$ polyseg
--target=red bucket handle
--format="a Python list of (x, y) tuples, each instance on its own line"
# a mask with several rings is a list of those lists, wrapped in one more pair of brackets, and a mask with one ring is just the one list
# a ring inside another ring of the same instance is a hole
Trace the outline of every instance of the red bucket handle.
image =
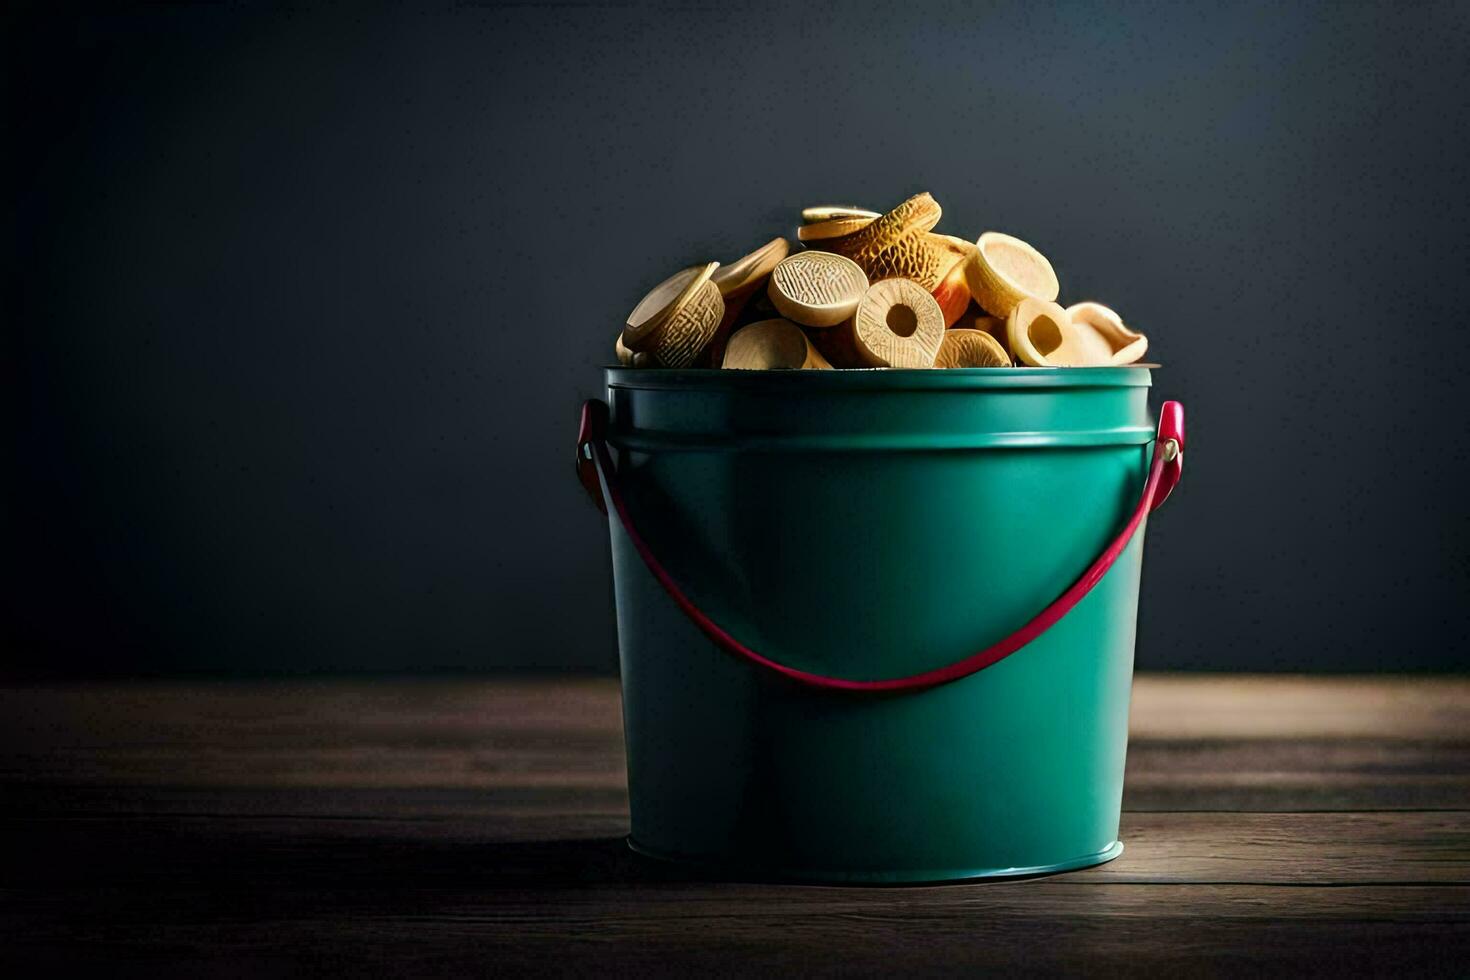
[(749, 648), (708, 617), (680, 589), (633, 525), (620, 490), (615, 467), (605, 441), (608, 409), (602, 401), (588, 400), (583, 407), (577, 446), (577, 475), (602, 513), (607, 513), (605, 500), (610, 502), (625, 532), (653, 576), (689, 619), (718, 646), (740, 659), (816, 688), (866, 692), (917, 691), (961, 679), (1000, 661), (1042, 635), (1083, 599), (1117, 560), (1148, 513), (1162, 504), (1181, 478), (1184, 442), (1184, 416), (1182, 404), (1171, 400), (1163, 404), (1148, 478), (1132, 515), (1116, 537), (1076, 581), (1030, 621), (1000, 641), (947, 666), (904, 677), (875, 680), (852, 680), (804, 671), (780, 663)]

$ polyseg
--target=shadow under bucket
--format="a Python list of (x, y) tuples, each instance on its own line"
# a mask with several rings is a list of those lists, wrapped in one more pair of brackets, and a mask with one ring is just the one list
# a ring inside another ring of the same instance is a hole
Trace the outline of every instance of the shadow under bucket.
[(1184, 433), (1180, 406), (1166, 402), (1157, 434), (1148, 409), (1148, 368), (752, 372), (612, 369), (607, 370), (608, 405), (588, 402), (578, 443), (578, 474), (610, 519), (634, 850), (652, 856), (751, 876), (798, 880), (895, 883), (1044, 873), (1090, 866), (1116, 857), (1144, 524), (1179, 478)]

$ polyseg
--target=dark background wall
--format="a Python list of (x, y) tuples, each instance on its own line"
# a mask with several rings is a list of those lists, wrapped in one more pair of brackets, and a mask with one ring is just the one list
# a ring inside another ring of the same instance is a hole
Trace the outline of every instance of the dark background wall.
[(909, 4), (546, 6), (365, 10), (358, 5), (102, 8), (63, 13), (24, 4), (5, 15), (5, 418), (13, 433), (5, 491), (3, 636), (8, 672), (33, 673), (569, 667), (611, 668), (616, 661), (605, 529), (570, 475), (570, 447), (579, 399), (596, 393), (618, 323), (648, 286), (692, 261), (729, 260), (791, 226), (803, 204), (852, 201), (881, 209), (926, 188), (945, 206), (941, 229), (970, 238), (991, 227), (1027, 237), (1055, 261), (1066, 300), (1103, 299), (1152, 336), (1158, 395), (1184, 398), (1192, 412), (1188, 479), (1150, 532), (1139, 649), (1141, 667), (1288, 669), (1460, 668), (1466, 666), (1470, 531), (1466, 502), (1470, 126), (1470, 5)]

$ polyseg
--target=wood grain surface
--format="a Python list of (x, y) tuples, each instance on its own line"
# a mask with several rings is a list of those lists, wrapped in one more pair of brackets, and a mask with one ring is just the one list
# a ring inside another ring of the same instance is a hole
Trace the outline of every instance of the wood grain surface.
[(0, 961), (13, 968), (179, 976), (348, 973), (363, 975), (564, 974), (581, 975), (1008, 973), (1466, 975), (1470, 949), (1470, 680), (1445, 678), (1339, 679), (1143, 676), (1136, 683), (1120, 859), (1100, 868), (1023, 882), (887, 888), (795, 886), (705, 878), (636, 859), (620, 841), (628, 826), (617, 684), (604, 680), (145, 683), (0, 689), (0, 797), (6, 826), (0, 876)]

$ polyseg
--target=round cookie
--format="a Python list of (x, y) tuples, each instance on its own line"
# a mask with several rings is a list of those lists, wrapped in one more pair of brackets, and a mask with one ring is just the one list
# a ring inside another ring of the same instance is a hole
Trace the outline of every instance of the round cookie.
[(670, 277), (650, 291), (629, 316), (622, 338), (624, 345), (636, 354), (647, 353), (656, 364), (666, 367), (688, 367), (713, 336), (723, 317), (724, 305), (720, 291), (710, 278), (718, 263), (712, 262), (702, 266), (693, 266)]
[(834, 326), (851, 316), (868, 288), (868, 281), (861, 268), (852, 261), (834, 253), (819, 251), (805, 251), (787, 257), (777, 264), (770, 277), (768, 295), (778, 311), (787, 319), (809, 327), (822, 328)]
[(994, 317), (1006, 318), (1024, 298), (1033, 297), (1049, 302), (1055, 301), (1059, 293), (1059, 283), (1050, 262), (1038, 251), (1022, 240), (997, 232), (985, 232), (976, 243), (976, 249), (966, 267), (972, 294), (979, 305)]
[(868, 365), (880, 367), (911, 368), (933, 368), (945, 331), (942, 311), (932, 295), (920, 285), (908, 279), (887, 279), (874, 284), (866, 292), (853, 317), (852, 333), (858, 353)]

